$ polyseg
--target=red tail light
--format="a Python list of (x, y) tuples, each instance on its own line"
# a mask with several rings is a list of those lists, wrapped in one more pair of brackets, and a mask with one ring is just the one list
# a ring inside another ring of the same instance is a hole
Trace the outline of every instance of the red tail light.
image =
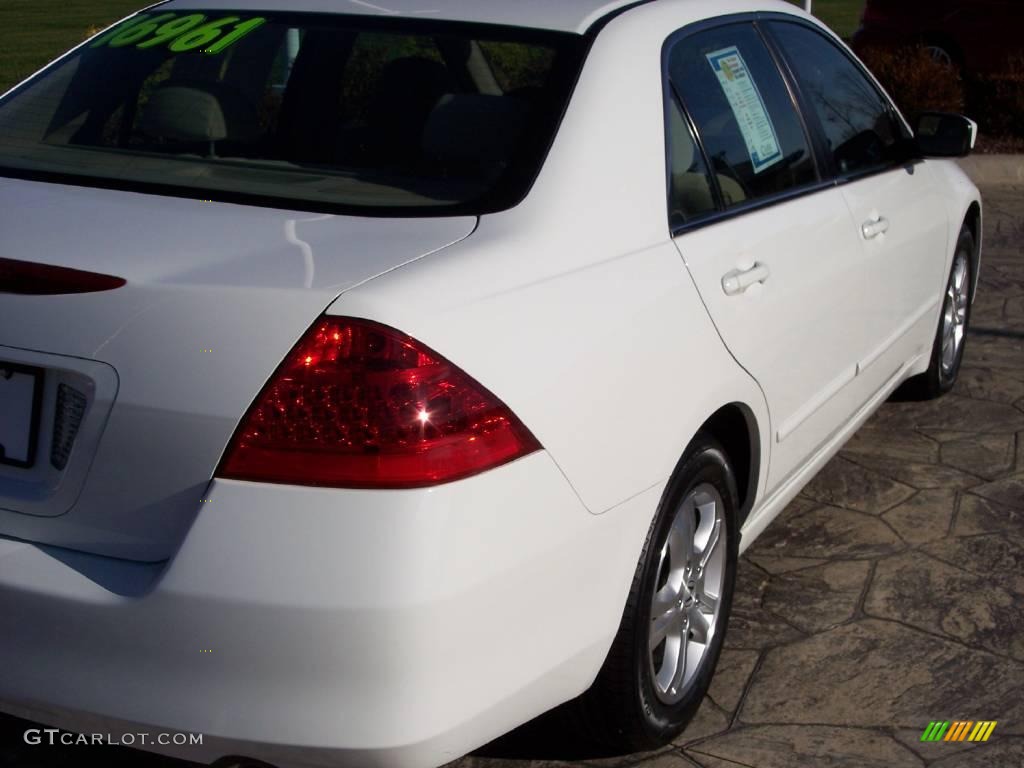
[(356, 488), (417, 488), (467, 478), (540, 449), (539, 443), (502, 402), (447, 360), (415, 340), (390, 328), (360, 319), (323, 318), (302, 338), (253, 404), (237, 430), (218, 471), (219, 477), (264, 482)]

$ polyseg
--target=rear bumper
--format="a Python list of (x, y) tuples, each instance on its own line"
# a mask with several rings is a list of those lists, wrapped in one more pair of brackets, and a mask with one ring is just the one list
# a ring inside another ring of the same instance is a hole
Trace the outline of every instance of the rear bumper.
[(589, 514), (548, 455), (542, 452), (476, 478), (426, 491), (378, 492), (311, 489), (216, 481), (178, 555), (164, 565), (134, 564), (0, 538), (0, 651), (6, 670), (0, 678), (0, 710), (81, 733), (184, 732), (203, 734), (203, 746), (146, 745), (146, 749), (207, 763), (228, 755), (251, 756), (280, 766), (388, 766), (418, 768), (443, 764), (587, 689), (614, 637), (643, 539), (658, 500), (656, 488), (599, 517)]

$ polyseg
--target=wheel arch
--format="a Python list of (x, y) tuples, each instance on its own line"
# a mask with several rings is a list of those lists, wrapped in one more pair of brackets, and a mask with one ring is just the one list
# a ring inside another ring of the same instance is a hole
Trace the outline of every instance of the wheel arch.
[(969, 206), (962, 226), (968, 228), (974, 238), (974, 251), (971, 255), (972, 304), (976, 297), (978, 290), (978, 279), (980, 275), (980, 269), (982, 238), (982, 210), (979, 201), (973, 200)]
[[(739, 501), (737, 528), (741, 528), (749, 516), (757, 499), (762, 466), (762, 445), (756, 416), (750, 407), (740, 402), (732, 402), (721, 407), (705, 420), (698, 430), (698, 434), (703, 434), (711, 437), (721, 444), (734, 471)], [(689, 449), (689, 445), (683, 455), (684, 459)]]

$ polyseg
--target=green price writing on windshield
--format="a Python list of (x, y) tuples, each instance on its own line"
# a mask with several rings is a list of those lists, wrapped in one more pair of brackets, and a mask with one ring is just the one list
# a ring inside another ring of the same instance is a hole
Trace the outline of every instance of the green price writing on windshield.
[(261, 17), (244, 20), (237, 16), (228, 16), (211, 20), (202, 14), (179, 15), (172, 13), (156, 15), (143, 15), (135, 17), (115, 27), (95, 40), (90, 47), (124, 48), (131, 46), (143, 50), (165, 46), (173, 53), (183, 53), (197, 50), (213, 55), (221, 53), (267, 22)]

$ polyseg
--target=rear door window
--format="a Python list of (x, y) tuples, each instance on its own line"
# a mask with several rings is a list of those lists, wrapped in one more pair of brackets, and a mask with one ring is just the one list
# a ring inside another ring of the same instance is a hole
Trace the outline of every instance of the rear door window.
[(712, 167), (711, 171), (727, 209), (788, 193), (816, 184), (819, 178), (814, 157), (805, 128), (786, 83), (764, 41), (752, 25), (743, 23), (719, 27), (685, 37), (672, 49), (669, 62), (669, 73), (673, 85), (694, 122)]

